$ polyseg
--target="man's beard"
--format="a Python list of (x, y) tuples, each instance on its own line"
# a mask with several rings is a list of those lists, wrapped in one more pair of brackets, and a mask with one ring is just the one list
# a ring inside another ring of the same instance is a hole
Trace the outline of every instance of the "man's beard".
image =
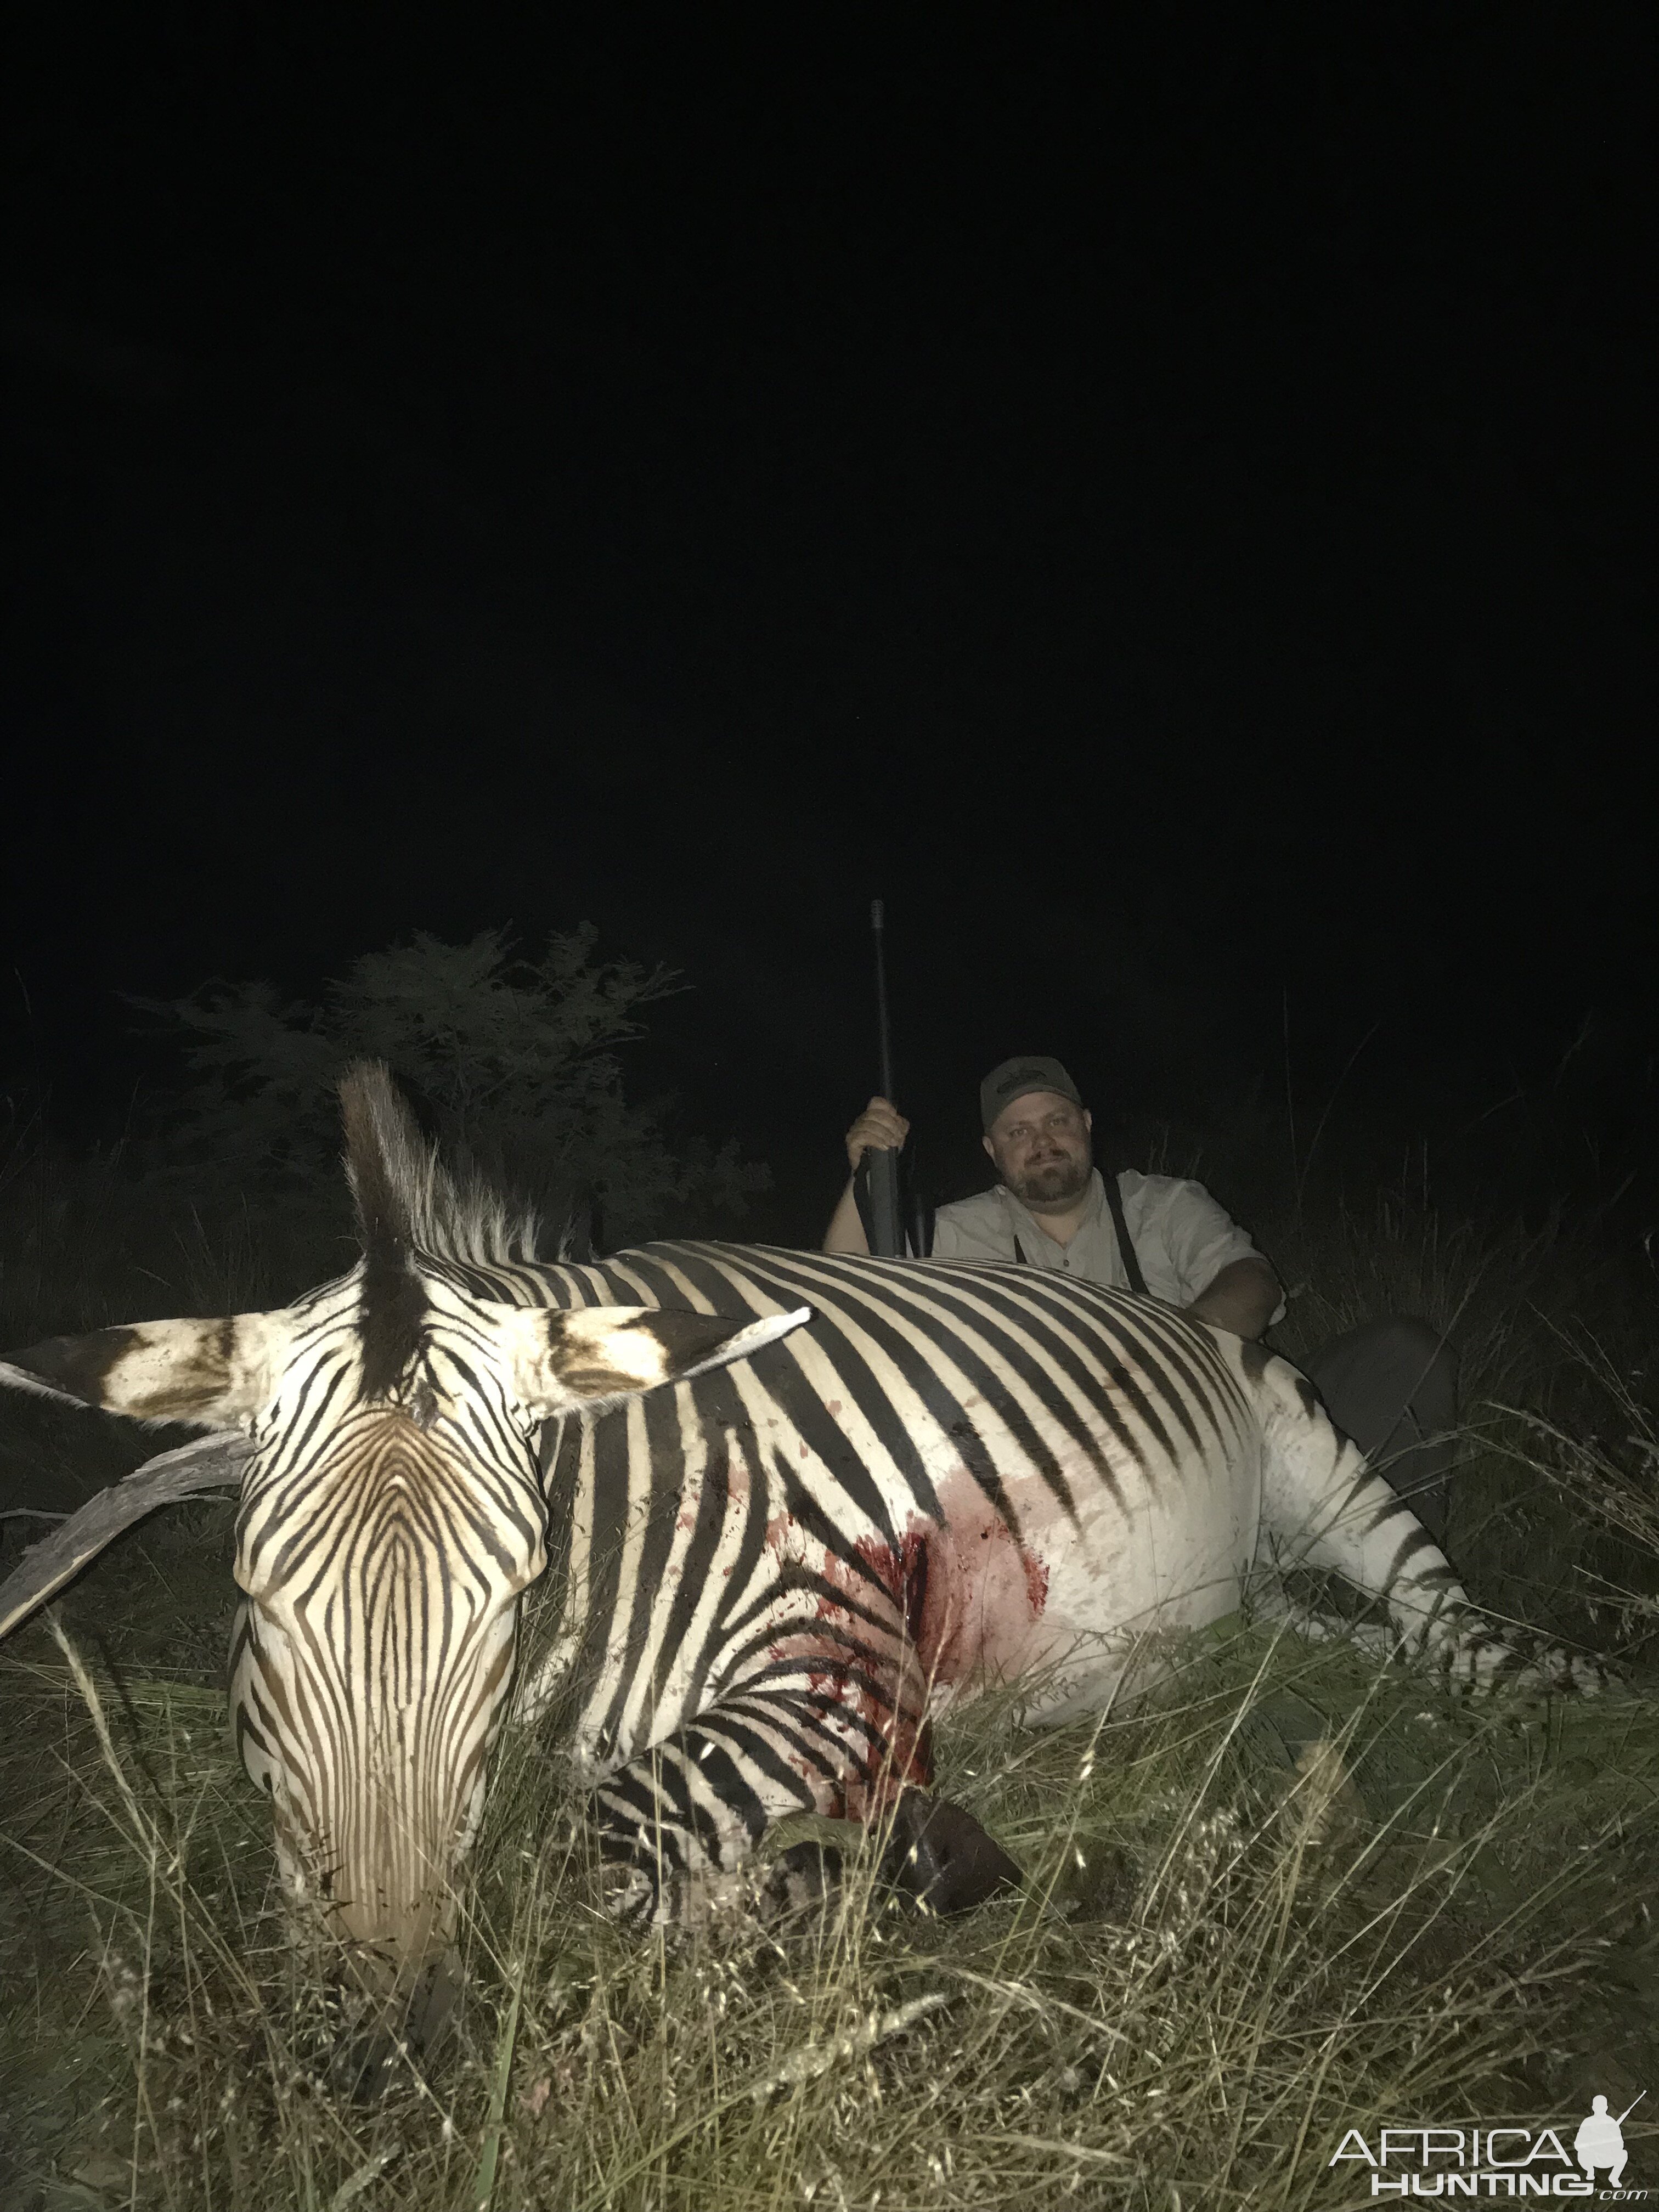
[(1015, 1196), (1029, 1206), (1056, 1210), (1079, 1197), (1087, 1187), (1092, 1170), (1091, 1158), (1087, 1153), (1048, 1161), (1026, 1171), (1007, 1185)]

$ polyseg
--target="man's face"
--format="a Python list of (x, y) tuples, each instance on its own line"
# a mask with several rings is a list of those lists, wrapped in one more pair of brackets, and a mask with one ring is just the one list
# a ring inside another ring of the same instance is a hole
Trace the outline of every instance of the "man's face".
[(1034, 1212), (1060, 1212), (1075, 1200), (1086, 1188), (1092, 1170), (1091, 1115), (1057, 1093), (1033, 1092), (1014, 1100), (1001, 1112), (983, 1140), (1003, 1185)]

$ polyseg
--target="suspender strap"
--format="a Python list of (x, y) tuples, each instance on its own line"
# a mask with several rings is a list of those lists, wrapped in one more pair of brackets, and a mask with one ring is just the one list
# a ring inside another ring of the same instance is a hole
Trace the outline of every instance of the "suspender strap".
[(1109, 1171), (1102, 1171), (1102, 1181), (1108, 1206), (1110, 1211), (1120, 1252), (1132, 1291), (1139, 1296), (1148, 1296), (1147, 1286), (1127, 1224), (1117, 1176)]
[[(1130, 1288), (1137, 1296), (1149, 1296), (1147, 1286), (1127, 1228), (1116, 1176), (1102, 1170), (1102, 1182)], [(1019, 1264), (1030, 1264), (1016, 1233), (1013, 1238), (1014, 1259)]]

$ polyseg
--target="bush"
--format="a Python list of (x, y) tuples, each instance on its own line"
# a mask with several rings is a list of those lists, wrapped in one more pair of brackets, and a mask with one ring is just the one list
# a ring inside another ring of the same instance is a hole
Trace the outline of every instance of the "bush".
[(211, 983), (182, 1000), (136, 1002), (184, 1034), (193, 1085), (168, 1100), (155, 1144), (173, 1170), (255, 1196), (262, 1205), (313, 1206), (325, 1184), (343, 1205), (335, 1085), (345, 1064), (360, 1056), (386, 1060), (450, 1159), (473, 1159), (492, 1181), (524, 1192), (554, 1227), (594, 1193), (602, 1200), (606, 1242), (616, 1244), (702, 1226), (709, 1216), (742, 1217), (748, 1196), (768, 1185), (767, 1169), (741, 1161), (733, 1141), (716, 1150), (696, 1139), (672, 1147), (665, 1129), (670, 1101), (637, 1106), (625, 1098), (619, 1048), (642, 1033), (640, 1011), (684, 987), (672, 969), (596, 957), (597, 931), (586, 925), (551, 937), (539, 958), (515, 957), (502, 931), (486, 931), (458, 945), (425, 933), (359, 959), (314, 1002), (283, 1003), (269, 983)]

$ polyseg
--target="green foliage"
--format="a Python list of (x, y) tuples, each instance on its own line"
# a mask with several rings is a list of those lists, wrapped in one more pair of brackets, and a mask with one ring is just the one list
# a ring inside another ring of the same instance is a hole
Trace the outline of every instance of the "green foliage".
[(453, 945), (427, 933), (359, 959), (313, 1003), (283, 1003), (268, 983), (211, 984), (180, 1000), (137, 1002), (184, 1032), (194, 1084), (167, 1104), (165, 1149), (172, 1165), (270, 1200), (313, 1204), (339, 1148), (334, 1085), (348, 1061), (365, 1056), (386, 1062), (451, 1159), (471, 1157), (490, 1176), (531, 1196), (555, 1229), (571, 1206), (596, 1189), (603, 1194), (606, 1239), (611, 1245), (701, 1225), (708, 1216), (741, 1217), (748, 1195), (767, 1186), (767, 1170), (741, 1161), (733, 1141), (715, 1150), (697, 1139), (672, 1146), (666, 1133), (667, 1102), (638, 1105), (625, 1097), (620, 1048), (642, 1034), (641, 1011), (683, 986), (672, 969), (596, 957), (597, 931), (586, 925), (551, 937), (539, 958), (517, 958), (500, 930)]

